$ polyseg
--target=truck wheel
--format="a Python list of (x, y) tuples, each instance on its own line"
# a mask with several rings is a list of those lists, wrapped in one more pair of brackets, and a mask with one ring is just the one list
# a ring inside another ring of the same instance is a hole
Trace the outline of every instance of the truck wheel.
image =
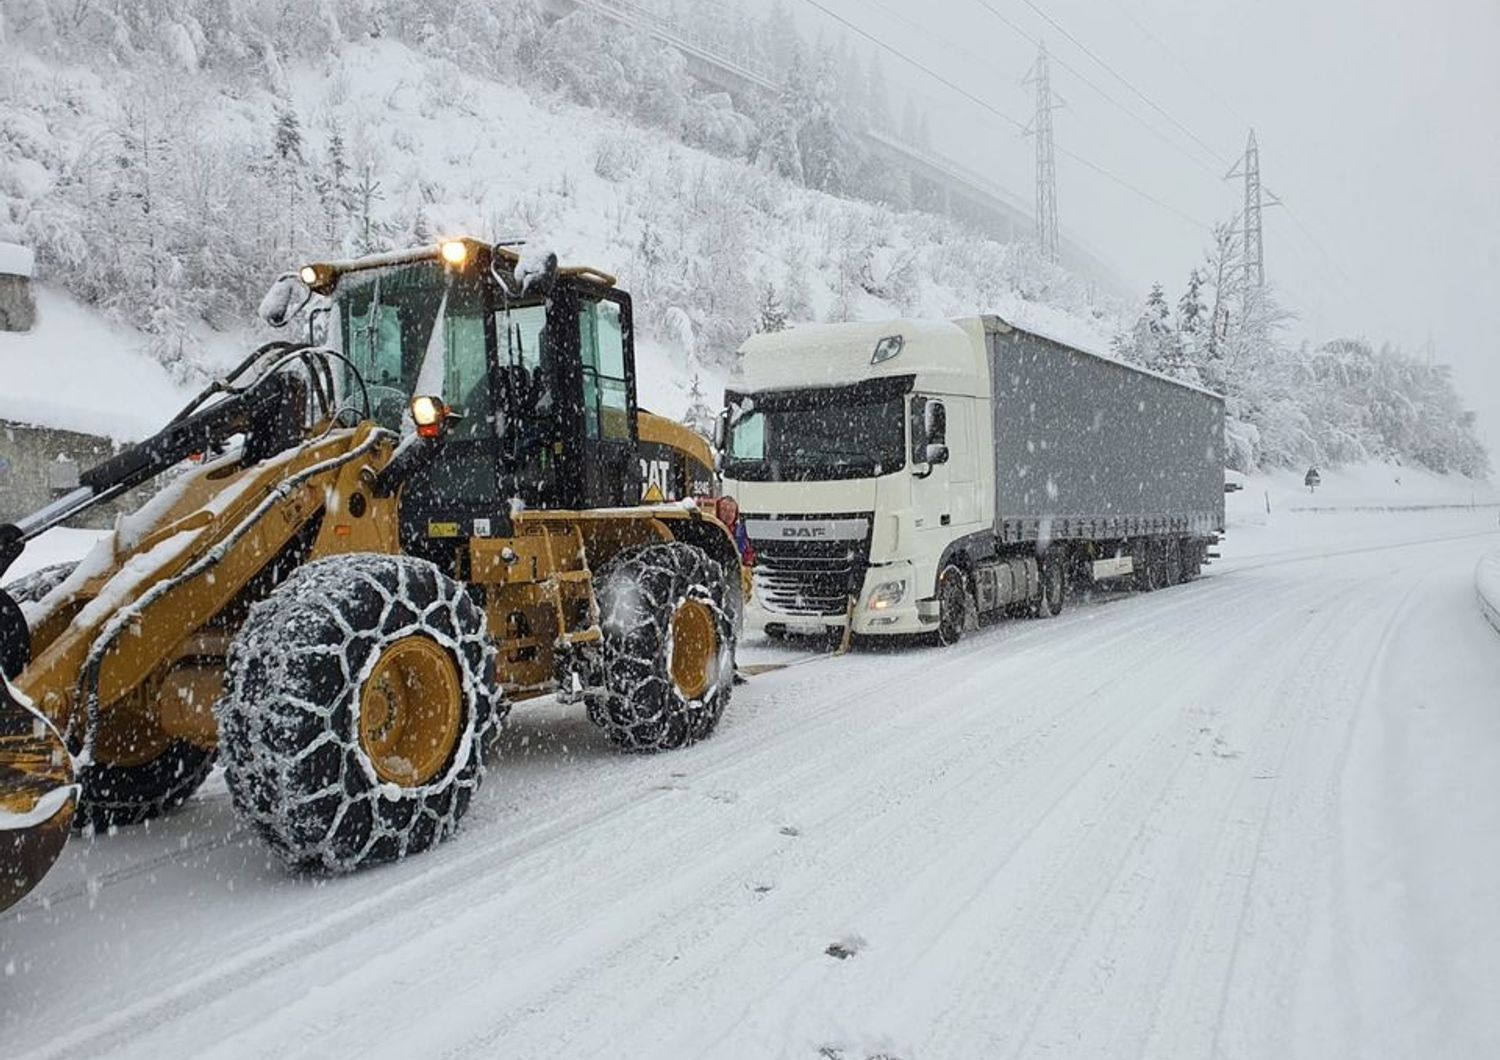
[(174, 739), (155, 757), (141, 764), (121, 765), (98, 761), (80, 769), (78, 778), (81, 786), (79, 806), (73, 820), (75, 829), (104, 830), (108, 828), (135, 825), (155, 818), (180, 806), (206, 779), (215, 762), (215, 751)]
[(938, 596), (939, 606), (939, 624), (934, 636), (936, 643), (942, 646), (954, 645), (961, 639), (966, 627), (969, 614), (969, 594), (966, 577), (961, 569), (954, 565), (948, 565), (940, 575)]
[(337, 873), (418, 853), (453, 834), (483, 776), (482, 755), (506, 709), (495, 675), (496, 652), (486, 633), (484, 616), (464, 588), (429, 562), (408, 557), (360, 554), (324, 559), (301, 568), (250, 611), (230, 650), (225, 696), (217, 707), (226, 777), (237, 810), (294, 869)]
[(1049, 551), (1043, 558), (1040, 571), (1041, 593), (1031, 607), (1032, 617), (1042, 618), (1053, 617), (1060, 613), (1064, 607), (1065, 584), (1065, 560), (1060, 551), (1054, 549)]
[(732, 693), (736, 636), (729, 593), (734, 590), (720, 565), (699, 548), (680, 542), (668, 542), (626, 551), (605, 566), (596, 577), (595, 590), (600, 609), (603, 641), (601, 684), (584, 692), (589, 718), (618, 746), (628, 751), (649, 752), (676, 749), (708, 737), (716, 727)]

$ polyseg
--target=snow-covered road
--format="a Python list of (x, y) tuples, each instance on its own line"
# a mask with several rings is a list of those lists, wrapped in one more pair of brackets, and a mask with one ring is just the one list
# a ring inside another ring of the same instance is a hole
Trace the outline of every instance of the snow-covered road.
[(807, 661), (742, 686), (714, 740), (656, 759), (616, 755), (573, 707), (522, 707), (458, 839), (408, 863), (329, 882), (290, 878), (234, 820), (217, 779), (182, 812), (147, 828), (75, 843), (33, 898), (0, 919), (0, 1037), (6, 1056), (808, 1057), (1198, 1056), (1499, 1056), (1500, 1044), (1500, 641), (1474, 604), (1475, 560), (1500, 542), (1492, 510), (1291, 516), (1235, 535), (1202, 581), (1154, 594), (1074, 603), (1056, 620), (994, 625), (949, 650), (919, 649)]

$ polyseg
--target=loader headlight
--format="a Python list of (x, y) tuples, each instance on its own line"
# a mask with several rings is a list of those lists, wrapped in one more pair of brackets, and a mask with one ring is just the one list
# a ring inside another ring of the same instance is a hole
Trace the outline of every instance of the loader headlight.
[(456, 268), (460, 268), (465, 265), (468, 260), (470, 252), (468, 244), (462, 240), (449, 240), (441, 243), (440, 248), (441, 257), (447, 264)]
[(906, 585), (904, 581), (892, 581), (879, 584), (872, 590), (867, 605), (868, 609), (874, 611), (886, 610), (899, 604), (904, 598)]
[(411, 415), (419, 436), (428, 439), (440, 437), (443, 432), (451, 411), (439, 397), (420, 395), (412, 399), (410, 406)]
[(306, 286), (315, 293), (325, 295), (330, 294), (337, 282), (337, 276), (334, 269), (330, 265), (321, 263), (312, 263), (301, 266), (298, 270), (297, 275)]

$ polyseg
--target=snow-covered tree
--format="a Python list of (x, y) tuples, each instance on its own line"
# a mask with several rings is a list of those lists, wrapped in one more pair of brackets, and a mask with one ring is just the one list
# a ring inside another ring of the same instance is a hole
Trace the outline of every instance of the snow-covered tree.
[(692, 377), (688, 392), (688, 405), (683, 417), (682, 422), (700, 434), (706, 436), (711, 436), (715, 427), (716, 412), (709, 406), (700, 373), (695, 372)]
[(756, 329), (758, 333), (773, 333), (785, 330), (787, 326), (787, 316), (786, 309), (779, 296), (773, 283), (768, 282), (762, 286)]

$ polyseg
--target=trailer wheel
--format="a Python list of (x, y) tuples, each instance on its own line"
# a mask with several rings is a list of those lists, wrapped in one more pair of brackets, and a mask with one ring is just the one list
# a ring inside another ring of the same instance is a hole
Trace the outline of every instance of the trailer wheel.
[(484, 616), (464, 588), (429, 562), (407, 557), (360, 554), (324, 559), (301, 568), (250, 613), (231, 647), (226, 694), (217, 709), (226, 776), (236, 809), (294, 869), (337, 873), (418, 853), (453, 834), (483, 776), (483, 751), (506, 708), (495, 677), (495, 649), (487, 637)]
[(1132, 579), (1133, 588), (1141, 592), (1149, 592), (1159, 588), (1159, 568), (1157, 562), (1155, 545), (1149, 541), (1135, 543), (1130, 550), (1134, 568)]
[(1183, 569), (1183, 562), (1180, 539), (1171, 538), (1162, 541), (1163, 569), (1163, 584), (1168, 587), (1178, 585), (1184, 580)]
[(933, 636), (937, 644), (944, 646), (955, 644), (961, 639), (966, 628), (970, 612), (969, 601), (968, 578), (958, 566), (949, 564), (940, 575), (938, 592), (939, 610), (938, 628)]
[(708, 737), (715, 729), (732, 694), (736, 636), (730, 584), (721, 566), (700, 548), (681, 542), (668, 542), (627, 550), (598, 572), (595, 589), (601, 613), (602, 646), (600, 684), (583, 693), (589, 717), (616, 745), (627, 751), (652, 752), (680, 748)]
[(1201, 575), (1202, 561), (1202, 547), (1200, 543), (1192, 539), (1182, 539), (1179, 544), (1180, 553), (1182, 558), (1182, 581), (1193, 581)]
[(1064, 605), (1066, 564), (1064, 557), (1059, 550), (1053, 549), (1048, 551), (1042, 560), (1040, 573), (1041, 589), (1040, 596), (1031, 604), (1031, 613), (1033, 617), (1046, 618), (1058, 615), (1062, 610)]

